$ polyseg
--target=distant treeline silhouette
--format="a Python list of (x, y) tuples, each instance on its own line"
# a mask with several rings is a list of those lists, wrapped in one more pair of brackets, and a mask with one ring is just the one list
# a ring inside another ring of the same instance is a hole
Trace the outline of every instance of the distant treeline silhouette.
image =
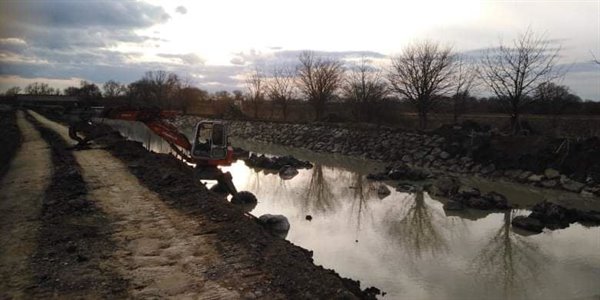
[[(185, 80), (175, 73), (159, 70), (146, 72), (142, 78), (127, 85), (111, 80), (100, 86), (83, 80), (78, 87), (69, 87), (61, 91), (44, 83), (35, 82), (23, 88), (13, 87), (6, 91), (5, 96), (21, 94), (38, 95), (62, 95), (75, 96), (87, 103), (102, 105), (143, 105), (197, 112), (199, 103), (214, 102), (213, 109), (224, 115), (227, 110), (237, 110), (238, 117), (243, 112), (246, 118), (288, 120), (303, 104), (313, 109), (310, 118), (318, 121), (335, 119), (336, 112), (330, 108), (337, 107), (346, 111), (344, 119), (348, 121), (371, 122), (386, 122), (392, 108), (405, 113), (414, 113), (418, 119), (418, 128), (429, 128), (428, 120), (431, 113), (451, 115), (453, 122), (458, 122), (464, 114), (506, 114), (509, 119), (511, 133), (517, 133), (522, 129), (521, 118), (522, 114), (546, 114), (555, 118), (562, 114), (592, 115), (600, 114), (600, 103), (589, 100), (584, 101), (559, 82), (567, 71), (556, 66), (561, 47), (550, 43), (556, 41), (527, 30), (508, 45), (501, 43), (476, 57), (457, 54), (452, 48), (433, 41), (416, 42), (406, 46), (399, 54), (391, 56), (388, 64), (363, 58), (343, 61), (336, 58), (320, 56), (317, 52), (306, 51), (300, 54), (297, 65), (256, 66), (244, 75), (244, 88), (233, 92), (221, 91), (212, 93), (192, 85), (190, 80)], [(331, 106), (332, 103), (345, 103), (344, 106)], [(476, 98), (475, 94), (491, 96)]]

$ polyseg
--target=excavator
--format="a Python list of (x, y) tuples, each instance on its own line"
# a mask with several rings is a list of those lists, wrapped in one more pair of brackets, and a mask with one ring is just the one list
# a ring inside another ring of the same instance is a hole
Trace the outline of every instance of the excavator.
[[(219, 166), (229, 166), (234, 161), (233, 149), (228, 140), (228, 127), (223, 121), (207, 120), (196, 123), (192, 142), (174, 126), (165, 121), (178, 115), (176, 111), (152, 109), (110, 108), (105, 110), (100, 114), (100, 118), (141, 122), (154, 133), (166, 141), (174, 152), (187, 163), (194, 165), (194, 174), (198, 180), (216, 180), (217, 184), (212, 187), (212, 191), (232, 195), (231, 203), (240, 204), (248, 208), (248, 206), (256, 205), (257, 199), (252, 193), (245, 191), (238, 192), (233, 183), (231, 173), (220, 171)], [(71, 137), (79, 142), (79, 147), (98, 137), (80, 138), (76, 133), (89, 123), (89, 119), (71, 124), (69, 131)]]

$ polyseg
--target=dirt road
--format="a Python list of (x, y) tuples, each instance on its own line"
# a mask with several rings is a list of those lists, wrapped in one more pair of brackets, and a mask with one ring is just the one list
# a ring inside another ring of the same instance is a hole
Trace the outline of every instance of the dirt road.
[(23, 138), (22, 144), (9, 166), (7, 173), (0, 181), (0, 242), (0, 298), (7, 297), (23, 298), (25, 289), (32, 284), (31, 274), (28, 269), (31, 255), (35, 252), (39, 225), (39, 218), (45, 191), (50, 182), (52, 171), (49, 145), (41, 138), (39, 133), (25, 118), (23, 112), (17, 112), (17, 124)]
[[(168, 297), (200, 299), (233, 299), (240, 298), (239, 294), (206, 277), (208, 266), (215, 265), (219, 257), (212, 241), (205, 235), (196, 235), (199, 224), (197, 220), (184, 216), (180, 213), (169, 208), (160, 200), (158, 195), (145, 188), (129, 171), (125, 165), (105, 150), (92, 149), (84, 151), (76, 151), (74, 155), (82, 169), (83, 180), (88, 184), (88, 199), (96, 203), (106, 213), (117, 219), (112, 237), (118, 249), (113, 256), (114, 266), (125, 279), (131, 282), (130, 295), (134, 297)], [(55, 131), (68, 143), (72, 143), (68, 136), (68, 128), (31, 111), (31, 115), (44, 126)]]
[[(11, 231), (10, 224), (2, 224), (2, 248), (20, 255), (1, 255), (2, 290), (10, 292), (0, 296), (8, 298), (30, 296), (41, 298), (52, 296), (107, 298), (105, 297), (212, 299), (268, 298), (273, 299), (298, 298), (374, 298), (373, 291), (363, 292), (355, 281), (341, 278), (334, 272), (312, 264), (312, 253), (271, 235), (253, 220), (245, 216), (242, 210), (213, 194), (193, 180), (191, 169), (169, 156), (148, 153), (140, 145), (117, 138), (107, 139), (96, 146), (106, 147), (79, 151), (64, 151), (65, 145), (71, 144), (66, 127), (30, 110), (33, 122), (42, 133), (43, 140), (19, 112), (19, 127), (26, 138), (22, 148), (35, 153), (33, 158), (18, 153), (0, 188), (3, 214), (5, 209), (13, 224), (30, 222)], [(13, 239), (21, 235), (23, 241), (15, 245)], [(14, 198), (21, 188), (29, 191)], [(26, 177), (27, 173), (36, 175), (32, 182)], [(38, 221), (41, 207), (44, 222)], [(52, 161), (56, 172), (50, 175)], [(26, 162), (29, 169), (18, 168)], [(27, 257), (33, 257), (27, 269)], [(13, 269), (18, 276), (8, 276)], [(36, 239), (37, 227), (42, 233)], [(52, 145), (52, 152), (48, 152), (48, 144)], [(32, 204), (22, 206), (27, 200)]]

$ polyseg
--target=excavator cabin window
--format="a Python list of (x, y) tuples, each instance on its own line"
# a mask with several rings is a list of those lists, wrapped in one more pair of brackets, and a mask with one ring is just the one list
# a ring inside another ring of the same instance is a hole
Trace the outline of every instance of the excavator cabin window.
[(227, 149), (227, 144), (226, 131), (224, 124), (211, 122), (200, 122), (197, 126), (192, 153), (195, 158), (200, 159), (222, 159), (226, 157)]

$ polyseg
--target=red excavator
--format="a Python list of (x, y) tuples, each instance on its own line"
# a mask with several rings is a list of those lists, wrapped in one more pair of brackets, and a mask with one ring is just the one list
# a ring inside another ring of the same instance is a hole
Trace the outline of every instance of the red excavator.
[[(149, 129), (168, 143), (173, 151), (185, 161), (195, 165), (195, 173), (198, 180), (216, 180), (218, 183), (210, 189), (216, 192), (230, 194), (232, 195), (231, 203), (246, 205), (255, 205), (257, 201), (255, 196), (249, 192), (238, 192), (233, 183), (231, 173), (220, 171), (219, 166), (229, 166), (233, 161), (233, 149), (228, 141), (228, 129), (226, 123), (219, 121), (201, 121), (196, 124), (192, 142), (174, 126), (164, 121), (179, 114), (175, 111), (155, 109), (141, 109), (113, 108), (104, 110), (101, 115), (102, 118), (141, 122), (146, 125)], [(80, 142), (80, 144), (85, 144), (89, 139), (82, 141), (76, 138), (77, 125), (72, 125), (69, 130), (72, 137)]]

